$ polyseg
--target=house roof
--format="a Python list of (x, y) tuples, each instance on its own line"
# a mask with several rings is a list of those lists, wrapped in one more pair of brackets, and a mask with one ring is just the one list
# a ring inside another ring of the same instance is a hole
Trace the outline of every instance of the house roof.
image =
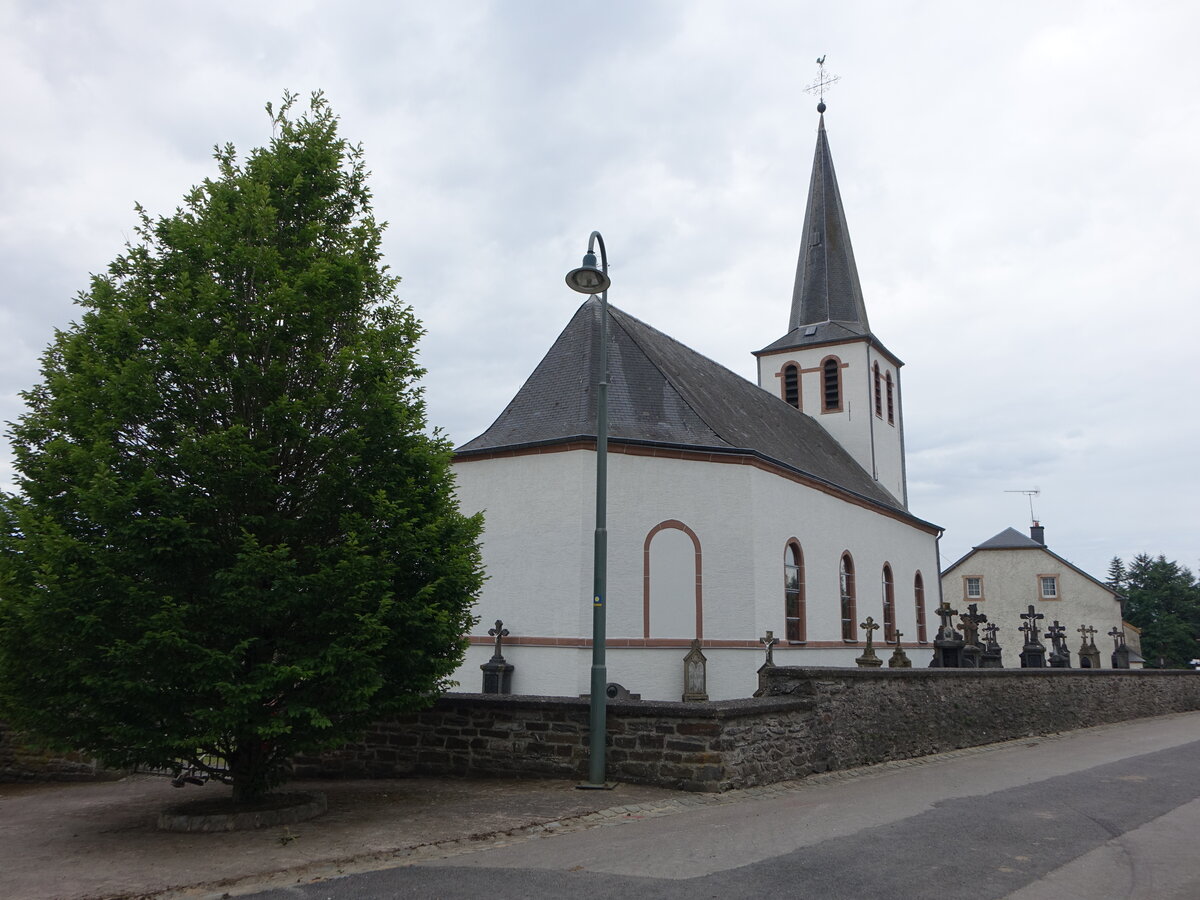
[(1014, 528), (1010, 527), (973, 548), (977, 550), (1000, 549), (1046, 549), (1044, 545), (1021, 533)]
[(830, 151), (822, 112), (820, 119), (793, 293), (788, 333), (759, 352), (764, 353), (799, 347), (867, 338), (887, 352), (871, 333), (846, 219)]
[[(748, 454), (856, 496), (930, 528), (936, 527), (908, 514), (902, 504), (872, 478), (815, 420), (749, 381), (628, 314), (609, 305), (609, 441), (660, 446), (729, 454)], [(593, 297), (581, 305), (552, 347), (496, 421), (482, 434), (456, 449), (457, 459), (545, 445), (595, 439), (600, 301)]]
[(942, 572), (943, 577), (981, 551), (1018, 550), (1025, 551), (1030, 550), (1041, 551), (1113, 595), (1114, 599), (1124, 599), (1120, 593), (1049, 549), (1043, 544), (1027, 536), (1014, 528), (1009, 527), (978, 545)]

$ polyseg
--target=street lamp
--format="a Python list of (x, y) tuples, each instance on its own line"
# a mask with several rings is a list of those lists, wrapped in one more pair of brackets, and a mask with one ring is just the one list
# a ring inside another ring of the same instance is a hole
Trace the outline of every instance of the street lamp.
[[(614, 787), (606, 779), (606, 691), (607, 683), (605, 658), (606, 628), (607, 532), (606, 528), (608, 407), (607, 402), (608, 375), (607, 366), (607, 290), (610, 284), (605, 244), (599, 232), (593, 231), (589, 237), (588, 249), (581, 266), (566, 274), (566, 282), (570, 288), (580, 293), (600, 295), (599, 374), (597, 395), (596, 484), (593, 593), (593, 646), (590, 693), (589, 781), (577, 786), (586, 789), (602, 789)], [(600, 266), (597, 268), (596, 244), (600, 252)]]

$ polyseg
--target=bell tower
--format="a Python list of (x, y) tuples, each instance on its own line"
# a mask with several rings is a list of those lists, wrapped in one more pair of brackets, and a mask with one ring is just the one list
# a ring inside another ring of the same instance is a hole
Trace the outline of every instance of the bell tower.
[(907, 508), (900, 370), (903, 364), (871, 332), (823, 119), (826, 107), (822, 99), (817, 108), (820, 118), (787, 334), (757, 352), (759, 386), (810, 416), (823, 426), (881, 486)]

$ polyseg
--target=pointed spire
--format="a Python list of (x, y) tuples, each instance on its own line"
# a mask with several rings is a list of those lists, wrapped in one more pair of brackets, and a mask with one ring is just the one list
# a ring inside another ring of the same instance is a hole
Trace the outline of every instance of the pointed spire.
[(797, 269), (789, 327), (789, 331), (826, 322), (840, 323), (854, 333), (869, 334), (870, 330), (849, 234), (825, 129), (823, 101), (818, 108), (821, 115)]

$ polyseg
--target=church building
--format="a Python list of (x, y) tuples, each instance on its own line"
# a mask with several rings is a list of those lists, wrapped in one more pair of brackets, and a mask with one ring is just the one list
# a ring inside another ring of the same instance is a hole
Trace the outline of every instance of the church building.
[[(706, 696), (717, 701), (752, 695), (768, 631), (778, 640), (772, 652), (778, 665), (853, 666), (866, 645), (862, 623), (872, 617), (881, 659), (898, 640), (917, 667), (928, 665), (939, 597), (938, 528), (908, 511), (900, 359), (871, 331), (826, 134), (823, 103), (787, 332), (757, 352), (758, 384), (752, 383), (623, 310), (607, 306), (609, 381), (607, 679), (646, 699), (679, 700), (684, 692), (684, 658), (697, 640), (706, 660)], [(494, 644), (487, 629), (502, 619), (513, 694), (587, 695), (590, 682), (596, 410), (601, 302), (591, 297), (578, 310), (517, 394), (487, 431), (456, 449), (454, 467), (462, 512), (484, 511), (483, 557), (488, 577), (476, 608), (480, 623), (457, 679), (463, 690), (477, 691)]]

